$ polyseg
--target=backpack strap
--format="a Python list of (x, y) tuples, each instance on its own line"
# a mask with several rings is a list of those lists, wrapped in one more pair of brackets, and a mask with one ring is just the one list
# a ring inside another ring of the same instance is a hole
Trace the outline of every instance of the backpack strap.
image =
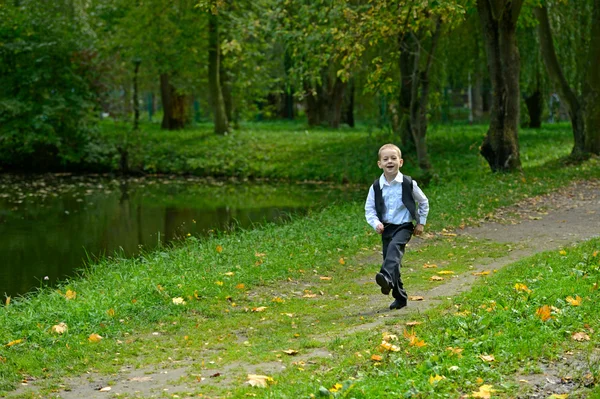
[(373, 186), (375, 198), (375, 207), (378, 219), (379, 219), (381, 223), (383, 223), (382, 216), (384, 214), (385, 210), (385, 203), (383, 199), (382, 192), (382, 187), (381, 189), (379, 178), (374, 181)]
[(417, 218), (416, 211), (416, 204), (413, 195), (413, 182), (411, 177), (403, 174), (402, 189), (402, 202), (406, 207), (412, 217), (415, 221), (419, 222)]

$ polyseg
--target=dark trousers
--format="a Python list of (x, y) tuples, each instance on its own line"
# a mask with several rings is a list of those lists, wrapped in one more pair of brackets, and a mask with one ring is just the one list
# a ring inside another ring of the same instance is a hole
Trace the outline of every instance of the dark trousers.
[(405, 251), (405, 247), (412, 237), (414, 226), (412, 223), (404, 223), (400, 225), (388, 224), (384, 224), (384, 231), (382, 235), (383, 255), (383, 263), (380, 271), (392, 284), (392, 296), (396, 299), (407, 299), (406, 291), (404, 290), (400, 271), (402, 259)]

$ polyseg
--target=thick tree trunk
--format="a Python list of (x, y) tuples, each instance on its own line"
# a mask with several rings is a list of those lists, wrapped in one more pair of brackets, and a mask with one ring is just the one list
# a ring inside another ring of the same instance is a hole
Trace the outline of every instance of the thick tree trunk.
[(541, 128), (541, 119), (543, 107), (542, 95), (538, 88), (531, 96), (525, 98), (525, 103), (528, 111), (529, 119), (529, 128)]
[(400, 59), (399, 63), (401, 76), (401, 82), (399, 97), (399, 108), (398, 116), (399, 122), (398, 127), (403, 150), (407, 151), (415, 148), (415, 144), (412, 133), (411, 122), (411, 102), (413, 77), (412, 73), (414, 66), (414, 49), (411, 43), (410, 35), (404, 34), (399, 37), (400, 55)]
[[(571, 154), (572, 156), (579, 157), (585, 150), (585, 129), (583, 109), (579, 100), (574, 92), (569, 85), (563, 73), (556, 54), (553, 42), (552, 33), (549, 22), (548, 13), (546, 7), (534, 7), (534, 13), (538, 21), (538, 33), (541, 51), (545, 66), (549, 76), (557, 89), (560, 99), (565, 102), (571, 121), (574, 140), (574, 145)], [(592, 68), (597, 70), (597, 65)]]
[(227, 72), (223, 66), (223, 56), (220, 52), (219, 61), (219, 75), (224, 104), (226, 117), (228, 122), (236, 126), (238, 121), (235, 118), (233, 98), (232, 93), (232, 89), (231, 76)]
[(209, 64), (209, 84), (211, 103), (213, 109), (214, 121), (214, 129), (215, 133), (224, 135), (228, 133), (229, 129), (229, 123), (227, 117), (226, 108), (221, 85), (220, 70), (220, 49), (218, 21), (218, 16), (209, 11), (208, 25), (209, 31), (209, 48), (208, 52)]
[(186, 96), (177, 93), (176, 89), (170, 82), (168, 74), (164, 73), (160, 75), (161, 97), (163, 109), (163, 117), (161, 127), (162, 129), (171, 130), (183, 129), (188, 121)]
[(353, 127), (355, 126), (354, 113), (355, 88), (354, 78), (353, 78), (348, 82), (348, 86), (344, 98), (344, 108), (342, 114), (342, 123), (346, 123), (348, 126)]
[(516, 25), (523, 1), (515, 0), (508, 2), (501, 0), (477, 0), (477, 6), (481, 24), (485, 39), (489, 71), (493, 94), (491, 107), (490, 124), (487, 134), (481, 146), (480, 152), (488, 163), (492, 171), (513, 171), (521, 169), (518, 138), (519, 104), (520, 96), (519, 85), (520, 60), (516, 40)]
[(585, 68), (587, 72), (585, 81), (583, 87), (585, 106), (584, 112), (585, 128), (585, 137), (584, 152), (600, 155), (600, 70), (598, 66), (600, 62), (600, 0), (594, 0), (593, 21), (590, 44), (586, 61)]
[(344, 97), (345, 90), (347, 84), (340, 79), (341, 78), (336, 78), (332, 88), (331, 89), (329, 94), (330, 100), (329, 102), (330, 106), (328, 111), (329, 115), (329, 126), (332, 128), (339, 128), (341, 122), (342, 116)]
[(319, 109), (320, 105), (318, 90), (312, 88), (305, 82), (305, 92), (307, 93), (305, 99), (305, 110), (309, 126), (317, 126), (321, 124), (321, 119), (320, 117), (321, 113)]

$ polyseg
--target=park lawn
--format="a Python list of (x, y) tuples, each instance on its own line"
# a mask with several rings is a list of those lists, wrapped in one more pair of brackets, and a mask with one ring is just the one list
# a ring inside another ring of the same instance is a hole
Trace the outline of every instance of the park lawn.
[[(572, 280), (558, 280), (560, 267), (579, 268), (577, 261), (586, 263), (579, 281), (598, 278), (597, 240), (560, 254), (545, 254), (514, 267), (512, 273), (488, 277), (491, 283), (473, 291), (468, 303), (486, 304), (487, 308), (455, 308), (468, 301), (458, 298), (429, 315), (428, 322), (414, 328), (414, 335), (428, 345), (412, 348), (400, 334), (401, 352), (379, 354), (382, 328), (360, 330), (360, 326), (377, 321), (377, 315), (359, 317), (354, 310), (377, 290), (371, 279), (377, 262), (364, 262), (380, 242), (363, 220), (362, 203), (337, 203), (281, 226), (267, 225), (258, 230), (219, 234), (203, 239), (191, 237), (175, 248), (164, 248), (133, 259), (108, 258), (87, 268), (80, 277), (24, 298), (15, 298), (0, 310), (0, 394), (7, 394), (23, 379), (38, 378), (42, 396), (59, 388), (60, 377), (81, 375), (89, 371), (101, 374), (117, 372), (123, 365), (171, 367), (174, 361), (188, 362), (191, 381), (217, 367), (230, 366), (230, 375), (218, 377), (229, 381), (226, 387), (210, 384), (198, 386), (198, 392), (211, 396), (245, 397), (246, 393), (267, 397), (305, 397), (333, 387), (354, 397), (376, 397), (386, 384), (403, 393), (414, 392), (414, 397), (461, 392), (468, 393), (487, 384), (510, 395), (517, 387), (503, 382), (517, 371), (511, 357), (522, 358), (523, 347), (510, 346), (521, 327), (552, 340), (550, 346), (531, 341), (529, 369), (534, 369), (537, 359), (552, 359), (571, 341), (565, 326), (574, 320), (592, 326), (599, 321), (592, 305), (598, 291), (578, 292)], [(408, 284), (415, 288), (436, 285), (428, 280), (433, 272), (420, 266), (434, 262), (457, 274), (468, 272), (470, 261), (501, 256), (506, 246), (455, 238), (439, 233), (481, 221), (502, 206), (564, 186), (569, 180), (600, 177), (597, 157), (575, 166), (560, 160), (571, 150), (567, 127), (521, 133), (524, 170), (522, 174), (492, 175), (477, 154), (477, 145), (485, 129), (476, 126), (457, 129), (433, 128), (429, 144), (436, 173), (426, 191), (433, 207), (427, 226), (433, 237), (407, 256)], [(255, 363), (259, 371), (264, 364), (283, 364), (288, 368), (271, 376), (277, 382), (264, 391), (249, 388), (239, 365), (241, 361)], [(290, 348), (304, 354), (323, 347), (333, 356), (324, 356), (312, 363), (281, 352)], [(542, 323), (534, 314), (544, 304), (569, 311)], [(526, 277), (529, 264), (543, 264), (554, 271), (551, 279)], [(350, 170), (363, 161), (333, 158), (320, 161), (325, 165), (345, 165)], [(515, 277), (523, 275), (521, 282), (535, 293), (521, 300), (522, 292), (514, 293)], [(579, 294), (584, 300), (579, 307), (557, 306), (557, 301)], [(451, 364), (445, 351), (447, 346), (463, 349), (461, 362)], [(385, 137), (370, 138), (363, 133), (362, 148), (375, 150)], [(493, 353), (498, 361), (487, 364), (476, 355)], [(64, 334), (52, 333), (52, 328), (62, 322), (69, 328)], [(362, 154), (365, 163), (374, 163), (373, 154)], [(588, 345), (597, 345), (597, 338), (591, 333)], [(98, 334), (104, 338), (96, 343), (89, 335)], [(368, 354), (378, 354), (382, 360), (372, 361)], [(270, 131), (261, 138), (272, 143)], [(399, 328), (390, 320), (389, 332)], [(555, 288), (556, 296), (543, 293)]]

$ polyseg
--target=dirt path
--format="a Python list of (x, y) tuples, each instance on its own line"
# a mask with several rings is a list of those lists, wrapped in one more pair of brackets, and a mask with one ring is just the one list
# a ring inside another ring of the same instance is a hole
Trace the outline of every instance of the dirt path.
[[(493, 260), (481, 260), (474, 265), (473, 272), (499, 269), (520, 259), (543, 251), (565, 248), (576, 243), (600, 235), (600, 181), (575, 182), (570, 186), (549, 195), (527, 199), (512, 207), (501, 209), (489, 220), (482, 222), (479, 226), (457, 231), (458, 234), (505, 243), (512, 243), (514, 250), (508, 252), (504, 257)], [(53, 397), (65, 399), (124, 397), (133, 398), (150, 398), (170, 396), (169, 392), (183, 392), (196, 389), (180, 384), (178, 380), (189, 373), (189, 364), (182, 363), (149, 370), (136, 370), (124, 368), (120, 374), (108, 377), (87, 375), (77, 379), (67, 381)], [(468, 272), (450, 279), (446, 283), (425, 291), (409, 293), (425, 297), (425, 301), (411, 302), (406, 314), (422, 312), (439, 303), (440, 299), (454, 296), (470, 288), (476, 277)], [(382, 310), (387, 308), (389, 298), (379, 295), (375, 295), (364, 301), (364, 309), (354, 309), (352, 313), (370, 315), (381, 314), (376, 320), (347, 329), (346, 334), (378, 327), (391, 312)], [(557, 392), (552, 385), (561, 383), (558, 369), (549, 369), (533, 384), (539, 384), (538, 392)], [(275, 375), (281, 368), (281, 364), (275, 363), (254, 365), (240, 363), (224, 367), (220, 374), (227, 374), (228, 370), (242, 368), (250, 374), (260, 370), (271, 370)], [(329, 355), (325, 349), (318, 349), (298, 360), (308, 360)], [(361, 261), (378, 264), (380, 255), (374, 254)], [(410, 245), (418, 247), (420, 239), (416, 237)], [(110, 384), (110, 392), (103, 392), (98, 390)], [(16, 395), (23, 394), (27, 388), (23, 387)], [(320, 337), (325, 343), (331, 337)], [(211, 383), (209, 378), (202, 383)], [(228, 382), (221, 380), (221, 385)]]

